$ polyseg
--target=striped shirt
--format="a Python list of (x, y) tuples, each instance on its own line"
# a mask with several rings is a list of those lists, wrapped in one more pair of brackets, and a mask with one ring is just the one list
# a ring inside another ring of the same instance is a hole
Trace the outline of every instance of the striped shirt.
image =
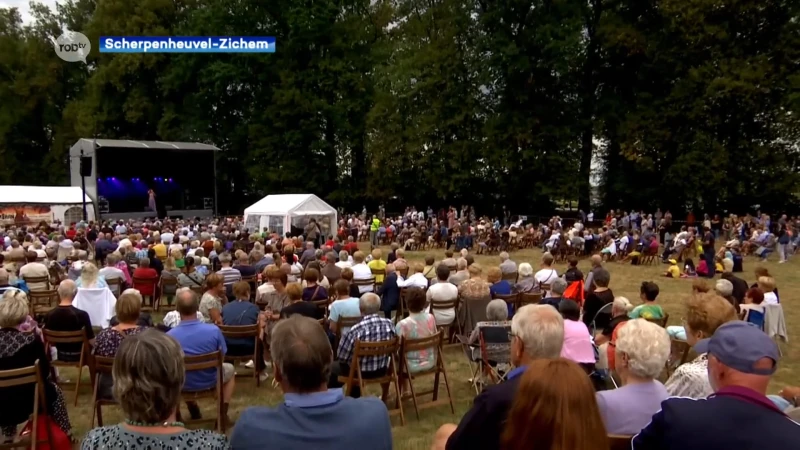
[(232, 284), (241, 280), (242, 277), (240, 271), (234, 268), (230, 267), (224, 267), (216, 273), (222, 276), (224, 281), (223, 284), (227, 286)]

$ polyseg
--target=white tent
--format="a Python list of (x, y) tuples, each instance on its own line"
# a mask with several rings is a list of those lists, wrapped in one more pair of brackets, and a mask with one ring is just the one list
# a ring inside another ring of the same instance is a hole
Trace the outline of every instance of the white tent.
[(244, 210), (245, 225), (251, 232), (265, 229), (282, 235), (293, 227), (298, 228), (304, 228), (313, 217), (317, 222), (323, 234), (330, 235), (336, 224), (337, 212), (334, 208), (313, 194), (284, 194), (280, 195), (268, 195)]
[[(51, 222), (58, 220), (66, 224), (77, 222), (81, 220), (83, 215), (83, 209), (82, 205), (84, 197), (81, 187), (57, 186), (42, 186), (2, 185), (0, 189), (0, 223), (5, 225), (14, 224), (36, 224), (42, 221)], [(87, 194), (85, 197), (88, 219), (95, 220), (94, 206), (91, 198)]]

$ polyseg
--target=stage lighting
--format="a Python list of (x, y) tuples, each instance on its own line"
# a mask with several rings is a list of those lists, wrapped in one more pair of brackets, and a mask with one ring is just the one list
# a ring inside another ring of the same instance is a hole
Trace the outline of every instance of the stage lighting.
[(116, 178), (115, 177), (111, 177), (112, 182), (113, 181), (116, 181)]
[(152, 180), (157, 181), (158, 181), (158, 178), (157, 177)]
[(168, 182), (172, 182), (173, 181), (171, 177), (170, 179), (169, 177)]

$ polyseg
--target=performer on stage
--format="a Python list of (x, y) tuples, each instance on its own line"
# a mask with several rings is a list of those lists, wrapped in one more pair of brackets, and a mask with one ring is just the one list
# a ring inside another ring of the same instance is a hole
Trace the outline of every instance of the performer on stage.
[(156, 194), (155, 193), (153, 189), (149, 189), (148, 191), (149, 199), (149, 209), (153, 211), (157, 216), (157, 211), (155, 199)]

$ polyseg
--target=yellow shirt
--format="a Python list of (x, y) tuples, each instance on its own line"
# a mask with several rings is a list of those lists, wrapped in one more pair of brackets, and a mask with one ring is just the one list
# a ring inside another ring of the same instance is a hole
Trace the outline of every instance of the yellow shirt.
[(679, 267), (676, 265), (671, 265), (668, 269), (668, 273), (672, 278), (676, 278), (676, 279), (680, 278), (681, 274)]
[(167, 256), (167, 247), (163, 243), (159, 243), (153, 246), (153, 247), (156, 257), (163, 261), (164, 260), (166, 260)]
[[(372, 270), (381, 270), (385, 271), (387, 265), (386, 261), (380, 259), (378, 260), (373, 260), (368, 263), (368, 267)], [(376, 283), (383, 283), (384, 279), (384, 275), (375, 275)]]

